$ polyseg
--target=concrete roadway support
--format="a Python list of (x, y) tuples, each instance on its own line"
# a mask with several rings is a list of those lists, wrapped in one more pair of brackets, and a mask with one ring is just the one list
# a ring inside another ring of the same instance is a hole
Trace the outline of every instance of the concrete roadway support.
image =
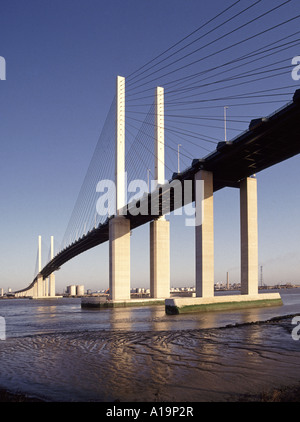
[(38, 273), (37, 278), (36, 287), (34, 293), (36, 293), (36, 297), (40, 297), (44, 296), (44, 291), (45, 289), (43, 277), (40, 273), (40, 272), (42, 268), (42, 263), (41, 244), (41, 236), (38, 236), (38, 267), (39, 275)]
[(37, 297), (43, 297), (45, 295), (44, 292), (44, 283), (43, 276), (40, 274), (38, 274), (37, 279)]
[(50, 274), (49, 279), (49, 295), (50, 297), (54, 297), (56, 293), (55, 292), (55, 274), (51, 273), (53, 274)]
[(38, 284), (37, 281), (36, 281), (33, 286), (32, 289), (32, 295), (33, 297), (37, 297), (38, 293), (38, 287), (37, 289)]
[(44, 296), (49, 296), (49, 278), (47, 277), (44, 281)]
[(169, 222), (161, 218), (150, 223), (150, 296), (153, 298), (170, 298), (170, 243)]
[(115, 216), (109, 223), (109, 291), (111, 300), (125, 300), (130, 299), (130, 221), (122, 216)]
[(257, 182), (256, 178), (246, 178), (240, 182), (240, 213), (241, 235), (241, 294), (247, 294), (249, 295), (258, 294), (258, 236), (257, 213)]
[(195, 175), (195, 182), (199, 180), (203, 181), (203, 186), (204, 190), (202, 204), (196, 204), (196, 212), (202, 212), (202, 224), (196, 225), (195, 231), (196, 263), (196, 296), (199, 297), (209, 298), (214, 296), (214, 232), (213, 209), (213, 176), (212, 172), (201, 170)]
[[(53, 272), (49, 277), (49, 293), (50, 297), (54, 297), (55, 295), (55, 276)], [(54, 238), (55, 237), (51, 236), (50, 243), (50, 259), (52, 260), (54, 256)]]

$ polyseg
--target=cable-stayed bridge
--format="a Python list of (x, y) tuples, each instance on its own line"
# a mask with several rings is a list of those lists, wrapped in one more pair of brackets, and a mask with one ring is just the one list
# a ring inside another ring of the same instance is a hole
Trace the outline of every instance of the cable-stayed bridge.
[[(242, 293), (257, 294), (257, 207), (255, 174), (299, 153), (299, 91), (295, 93), (295, 85), (290, 76), (291, 64), (286, 62), (288, 55), (299, 42), (300, 31), (290, 27), (300, 16), (291, 15), (283, 19), (279, 13), (290, 1), (282, 2), (267, 10), (257, 10), (255, 17), (248, 15), (261, 5), (259, 1), (237, 11), (240, 2), (235, 2), (180, 41), (147, 63), (125, 79), (118, 76), (116, 94), (109, 111), (89, 168), (81, 189), (59, 252), (41, 269), (28, 287), (15, 293), (19, 296), (44, 296), (46, 279), (73, 257), (109, 240), (110, 256), (110, 293), (112, 300), (128, 300), (130, 296), (130, 231), (144, 224), (150, 223), (151, 279), (151, 297), (166, 299), (169, 295), (169, 223), (162, 216), (195, 201), (195, 210), (201, 210), (201, 224), (195, 224), (196, 236), (196, 285), (197, 297), (213, 297), (213, 192), (228, 186), (241, 189), (241, 219)], [(133, 193), (141, 192), (128, 203), (126, 190), (129, 185)], [(264, 19), (269, 15), (278, 17), (267, 26)], [(197, 200), (196, 181), (201, 182), (201, 191)], [(275, 104), (282, 107), (273, 113), (261, 114), (275, 108)], [(248, 112), (255, 109), (255, 116)], [(286, 82), (287, 73), (291, 81)], [(257, 26), (261, 21), (261, 31)], [(289, 26), (289, 31), (282, 33)]]

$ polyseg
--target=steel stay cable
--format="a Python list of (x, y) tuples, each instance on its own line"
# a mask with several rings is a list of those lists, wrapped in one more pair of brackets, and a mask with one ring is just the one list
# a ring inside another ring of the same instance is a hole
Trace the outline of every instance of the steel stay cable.
[[(251, 61), (252, 63), (255, 61), (262, 60), (272, 54), (276, 55), (283, 50), (285, 50), (286, 45), (289, 45), (291, 47), (295, 45), (291, 45), (299, 41), (299, 38), (295, 40), (280, 45), (272, 48), (267, 48), (282, 41), (287, 39), (300, 33), (300, 31), (296, 31), (296, 32), (282, 38), (257, 49), (253, 50), (249, 53), (245, 54), (222, 64), (222, 69), (228, 65), (235, 64), (240, 61), (260, 55), (270, 51), (272, 52), (269, 55), (257, 58)], [(220, 66), (219, 65), (207, 69), (179, 79), (172, 81), (166, 82), (165, 86), (173, 85), (176, 86), (180, 85), (198, 77), (211, 72), (215, 70), (219, 70)], [(130, 97), (141, 94), (148, 91), (153, 91), (153, 86), (144, 90), (135, 93), (127, 94), (127, 100), (129, 96)], [(235, 69), (244, 65), (244, 64), (238, 66), (234, 66), (233, 68), (221, 71), (223, 74)], [(173, 92), (178, 92), (185, 89), (185, 87), (177, 89)], [(277, 49), (283, 47), (283, 49), (275, 52), (275, 54), (273, 50)], [(202, 81), (210, 78), (211, 76), (204, 78), (199, 80)], [(172, 90), (167, 90), (168, 94), (172, 93)], [(187, 85), (188, 88), (191, 85)]]
[[(262, 60), (271, 55), (275, 55), (282, 51), (286, 51), (286, 46), (294, 47), (294, 44), (298, 43), (300, 39), (298, 38), (287, 43), (282, 44), (278, 46), (265, 49), (268, 47), (293, 36), (300, 33), (300, 31), (294, 33), (268, 44), (255, 50), (224, 63), (222, 63), (222, 68), (231, 64), (235, 64), (240, 61), (250, 58), (252, 58), (258, 55), (264, 54), (271, 51), (271, 53), (262, 57), (258, 57), (250, 62), (252, 63), (256, 61)], [(218, 70), (220, 67), (219, 65), (207, 69), (179, 79), (174, 81), (166, 82), (166, 85), (172, 85), (177, 86), (183, 84), (187, 80), (195, 79), (214, 70)], [(223, 74), (243, 66), (246, 64), (240, 64), (242, 65), (235, 66), (229, 69), (222, 71)], [(173, 92), (178, 92), (185, 89), (185, 87), (177, 89)], [(208, 77), (200, 79), (200, 81), (207, 80), (212, 76), (208, 76)], [(278, 51), (274, 52), (276, 49), (284, 47)], [(168, 91), (168, 93), (172, 93), (172, 91)], [(191, 85), (187, 85), (188, 88)], [(148, 89), (153, 89), (152, 87)]]
[[(230, 31), (226, 34), (221, 36), (215, 40), (212, 41), (204, 46), (200, 47), (192, 52), (182, 57), (154, 72), (149, 74), (149, 75), (143, 78), (146, 79), (153, 75), (154, 73), (158, 73), (165, 68), (177, 63), (187, 57), (199, 51), (204, 48), (205, 48), (222, 39), (223, 39), (229, 35), (231, 35), (235, 32), (244, 27), (254, 22), (278, 9), (291, 1), (292, 0), (286, 0), (285, 2), (271, 9), (257, 17), (252, 19), (244, 24)], [(219, 53), (227, 50), (237, 45), (261, 34), (261, 33), (252, 36), (229, 46), (225, 47), (218, 51), (213, 53), (214, 56)], [(198, 62), (203, 60), (212, 54), (192, 62), (184, 66), (169, 72), (168, 74), (170, 74), (192, 65)], [(130, 88), (132, 89), (136, 89), (140, 86), (147, 84), (153, 81), (153, 79), (135, 88)], [(143, 79), (141, 79), (135, 82), (138, 83)], [(267, 32), (269, 30), (264, 30), (263, 33)], [(164, 74), (159, 77), (165, 76)], [(295, 17), (291, 19), (292, 21)], [(279, 26), (283, 24), (282, 22)], [(127, 86), (130, 87), (130, 84)], [(130, 91), (129, 87), (128, 92)]]
[[(217, 88), (202, 92), (183, 97), (179, 97), (177, 98), (181, 100), (183, 99), (205, 94), (230, 88), (243, 85), (250, 83), (256, 82), (259, 80), (265, 79), (269, 77), (269, 73), (265, 78), (259, 78), (252, 80), (229, 85), (223, 86)], [(218, 81), (215, 81), (201, 86), (195, 87), (195, 89), (199, 89), (202, 87), (206, 86), (213, 85), (229, 81), (241, 79), (246, 78), (263, 73), (267, 73), (265, 71), (261, 71), (263, 72), (259, 72), (245, 75), (236, 76)], [(291, 67), (292, 66), (289, 65), (285, 66), (273, 69), (269, 69), (269, 72), (272, 72), (283, 69), (290, 69)], [(282, 61), (271, 64), (273, 65), (281, 62)], [(272, 65), (270, 64), (271, 65), (267, 65), (264, 67), (268, 67)], [(271, 88), (273, 89), (271, 90), (276, 89), (276, 88)], [(257, 69), (253, 69), (255, 70), (259, 69), (258, 67)]]
[[(134, 140), (131, 144), (130, 148), (126, 156), (127, 161), (130, 157), (132, 161), (132, 154), (131, 152), (134, 148), (135, 152), (135, 156), (134, 154), (133, 159), (137, 159), (136, 155), (138, 155), (140, 160), (140, 163), (143, 163), (145, 167), (145, 162), (144, 157), (142, 158), (138, 151), (136, 147), (136, 138), (139, 138), (140, 142), (144, 148), (144, 145), (142, 140), (141, 138), (143, 134), (143, 140), (145, 137), (143, 132), (142, 134), (142, 127), (143, 129), (145, 125), (145, 121), (151, 116), (151, 112), (153, 108), (153, 106), (152, 106), (145, 119), (141, 127), (135, 137), (126, 127), (127, 132), (130, 133)], [(138, 171), (137, 170), (136, 175), (138, 175)], [(136, 168), (135, 164), (134, 165)]]
[[(200, 139), (206, 142), (216, 144), (217, 142), (215, 141), (203, 139), (201, 137), (198, 133), (190, 131), (187, 131), (183, 133), (185, 134), (189, 134), (188, 133), (195, 135), (196, 135), (197, 139)], [(178, 132), (177, 130), (169, 128), (166, 124), (164, 127), (164, 128), (169, 131), (178, 133), (182, 133), (183, 132)], [(131, 120), (138, 121), (136, 122), (141, 122), (140, 120), (132, 118), (128, 118)], [(210, 126), (208, 127), (218, 128), (220, 127)], [(178, 129), (180, 128), (175, 128)], [(191, 136), (190, 134), (189, 136)]]
[[(220, 117), (218, 117), (212, 116), (213, 117), (207, 116), (202, 116), (182, 115), (174, 115), (164, 114), (166, 115), (162, 115), (166, 118), (183, 118), (188, 119), (205, 120), (222, 121), (224, 120)], [(246, 123), (249, 121), (241, 120), (235, 120), (232, 115), (230, 119), (229, 117), (227, 120), (228, 122), (239, 123)], [(145, 114), (142, 112), (130, 112), (128, 113), (139, 114)], [(166, 121), (168, 121), (172, 122), (172, 120), (166, 119)], [(198, 124), (201, 125), (201, 123)]]
[[(155, 154), (155, 153), (148, 148), (149, 147), (144, 146), (148, 151), (149, 152), (156, 158), (161, 162), (163, 163)], [(127, 124), (135, 129), (138, 129), (135, 126), (129, 123)], [(172, 149), (171, 147), (165, 144), (165, 146), (166, 146), (171, 149)], [(145, 135), (150, 137), (150, 135), (147, 134)], [(167, 170), (173, 171), (170, 169), (166, 166), (169, 169)], [(137, 138), (136, 140), (139, 142), (139, 141)]]
[[(100, 169), (99, 164), (100, 160), (96, 159), (97, 157), (97, 153), (100, 152), (98, 148), (91, 161), (91, 166), (89, 170), (89, 174), (90, 178), (88, 185), (88, 190), (86, 190), (86, 196), (83, 200), (83, 204), (84, 210), (83, 216), (81, 218), (80, 225), (77, 230), (81, 229), (81, 233), (86, 234), (85, 233), (90, 226), (91, 214), (92, 209), (94, 202), (90, 200), (91, 196), (93, 198), (96, 194), (96, 188), (95, 190), (96, 185), (101, 177), (99, 174)], [(105, 160), (105, 166), (102, 170), (102, 175), (103, 173), (107, 174), (108, 160)], [(114, 153), (110, 153), (110, 158), (112, 161), (113, 154)], [(111, 122), (112, 126), (112, 132), (114, 131), (113, 122)], [(114, 138), (114, 132), (109, 136)], [(103, 137), (108, 136), (105, 131)], [(86, 205), (86, 200), (89, 200), (87, 207)], [(114, 109), (112, 113), (114, 115)]]
[[(300, 18), (300, 14), (298, 15), (293, 17), (270, 28), (268, 28), (261, 32), (254, 35), (248, 37), (222, 49), (218, 51), (194, 61), (183, 66), (173, 70), (160, 76), (160, 78), (167, 76), (191, 66), (204, 60), (212, 56), (213, 55), (214, 56), (218, 54), (234, 47), (264, 34), (281, 26), (291, 22), (292, 21)], [(156, 78), (136, 87), (137, 88), (146, 85), (156, 80)], [(166, 85), (166, 83), (163, 84)]]
[[(238, 79), (246, 78), (257, 75), (262, 73), (266, 73), (266, 71), (261, 71), (256, 73), (248, 73), (245, 75), (236, 74), (226, 78), (215, 81), (210, 82), (200, 85), (193, 85), (189, 87), (182, 89), (171, 91), (167, 91), (166, 94), (168, 98), (176, 95), (180, 95), (191, 90), (199, 89), (207, 86), (221, 83)], [(267, 68), (275, 65), (279, 63), (284, 62), (288, 59), (291, 59), (289, 57), (285, 59), (281, 59), (276, 62), (270, 63), (264, 66), (260, 66), (254, 69), (251, 69), (250, 72)], [(145, 99), (150, 98), (150, 95), (142, 97), (136, 98), (132, 98), (127, 100), (128, 102), (132, 101), (136, 101)], [(286, 69), (290, 69), (291, 65), (287, 65), (287, 66), (279, 68), (268, 70), (273, 71), (286, 68)], [(219, 75), (214, 75), (203, 79), (199, 82), (209, 79), (217, 77)], [(235, 69), (234, 70), (250, 63), (248, 62), (234, 68)], [(252, 81), (246, 82), (244, 83), (257, 82), (257, 78)], [(229, 69), (222, 73), (226, 73), (233, 70), (234, 69)], [(240, 84), (230, 85), (227, 87), (239, 86)], [(221, 87), (216, 89), (217, 90), (227, 88), (225, 87)], [(206, 92), (212, 92), (211, 90)], [(300, 39), (296, 41), (298, 42)], [(264, 58), (260, 58), (259, 60)], [(195, 96), (196, 94), (192, 94)], [(217, 69), (218, 67), (214, 68)], [(272, 53), (269, 54), (272, 55)]]
[(82, 208), (82, 204), (86, 199), (88, 195), (88, 191), (86, 190), (86, 186), (90, 187), (92, 185), (89, 182), (91, 175), (95, 170), (91, 171), (93, 163), (97, 154), (99, 150), (99, 146), (103, 138), (103, 134), (106, 134), (107, 129), (107, 125), (110, 125), (109, 121), (111, 118), (111, 116), (114, 112), (114, 100), (113, 100), (105, 121), (104, 126), (102, 130), (100, 135), (92, 157), (91, 161), (80, 190), (72, 213), (69, 222), (66, 232), (64, 236), (63, 241), (68, 241), (68, 238), (72, 233), (73, 237), (75, 233), (81, 229), (83, 216), (84, 216), (84, 211)]
[[(165, 113), (164, 115), (165, 117), (180, 118), (202, 119), (215, 120), (220, 120), (220, 118), (213, 116), (194, 116), (188, 115), (188, 116), (181, 114), (182, 115), (171, 114)], [(294, 85), (287, 85), (287, 86), (262, 90), (256, 91), (251, 91), (250, 94), (261, 93), (280, 90), (290, 88), (294, 88)], [(145, 114), (145, 112), (137, 111), (130, 111), (129, 109), (128, 113), (137, 114)], [(228, 121), (236, 122), (240, 122), (242, 121), (229, 120)], [(291, 93), (286, 93), (283, 95), (288, 95)], [(243, 94), (238, 94), (242, 96), (246, 94), (245, 93)], [(250, 93), (246, 93), (247, 96)], [(236, 116), (239, 117), (241, 116)]]
[(138, 69), (127, 76), (128, 81), (132, 76), (132, 75), (138, 72), (146, 66), (154, 61), (178, 45), (185, 40), (190, 37), (217, 18), (219, 17), (226, 12), (236, 5), (236, 4), (240, 2), (240, 0), (239, 0), (235, 2), (230, 6), (218, 14), (192, 32), (179, 41), (157, 56)]
[[(162, 116), (172, 118), (179, 118), (198, 119), (203, 120), (201, 119), (216, 120), (223, 120), (218, 116), (213, 116), (207, 115), (203, 116), (199, 115), (184, 115), (166, 114), (157, 114), (158, 116)], [(244, 116), (234, 116), (234, 115), (230, 117), (233, 118), (246, 118), (257, 117), (255, 116), (248, 116), (250, 115)], [(138, 114), (142, 114), (142, 115), (146, 114), (144, 112), (134, 111), (128, 111), (128, 113)], [(239, 120), (230, 120), (233, 122), (245, 122), (247, 121)], [(293, 86), (288, 86), (291, 87)]]
[[(239, 16), (246, 11), (255, 6), (263, 0), (257, 0), (255, 3), (249, 6), (232, 17), (231, 17), (217, 26), (207, 32), (194, 40), (188, 44), (182, 47), (178, 50), (173, 53), (154, 65), (140, 73), (135, 77), (139, 77), (164, 61), (174, 56), (174, 55), (187, 48), (191, 45), (215, 31), (227, 23)], [(146, 78), (155, 73), (158, 72), (168, 66), (174, 64), (172, 63), (171, 63), (156, 71), (151, 73), (150, 75), (146, 76)], [(176, 60), (177, 61), (184, 59), (187, 56), (183, 56), (183, 57)], [(130, 82), (128, 86), (129, 87), (134, 83)], [(186, 55), (188, 56), (193, 53), (193, 52)], [(290, 1), (292, 0), (288, 0), (286, 1)]]
[(279, 93), (277, 94), (273, 94), (257, 95), (253, 96), (249, 95), (239, 95), (227, 97), (223, 97), (218, 98), (208, 99), (195, 100), (187, 101), (183, 103), (182, 102), (174, 103), (174, 105), (191, 104), (206, 102), (217, 101), (232, 100), (244, 98), (246, 99), (257, 98), (265, 97), (276, 96), (291, 95), (294, 93)]
[[(228, 88), (234, 86), (238, 86), (259, 81), (259, 80), (268, 79), (275, 77), (280, 76), (286, 73), (285, 71), (273, 75), (268, 73), (266, 76), (243, 82), (226, 87), (221, 87), (216, 90)], [(237, 79), (241, 79), (255, 76), (257, 75), (267, 73), (264, 71), (260, 71), (262, 72), (257, 72), (255, 73), (237, 76), (234, 78), (232, 78), (232, 80)], [(290, 69), (292, 65), (286, 65), (288, 66), (284, 66), (274, 69), (270, 69), (269, 72), (274, 72), (278, 70), (285, 69)], [(149, 105), (147, 104), (132, 104), (128, 103), (126, 107), (139, 107)], [(175, 104), (173, 100), (169, 101), (165, 101), (166, 106), (167, 105), (173, 105)], [(192, 96), (188, 96), (185, 98), (189, 98)], [(213, 92), (214, 90), (210, 91), (207, 92)], [(215, 82), (211, 84), (218, 83), (216, 82)]]
[[(184, 106), (193, 103), (205, 102), (222, 101), (232, 99), (237, 99), (243, 96), (245, 97), (243, 98), (248, 98), (246, 92), (245, 94), (237, 95), (236, 96), (224, 97), (210, 98), (198, 100), (184, 101), (175, 101), (165, 102), (165, 104), (169, 107), (173, 107)], [(131, 104), (126, 107), (137, 107), (141, 108), (142, 107), (149, 106), (149, 104), (135, 104), (133, 105)], [(285, 70), (284, 72), (281, 72), (274, 75), (266, 76), (270, 78), (280, 76), (286, 74)], [(267, 77), (261, 77), (256, 80), (256, 81), (265, 79)], [(208, 108), (211, 108), (211, 106), (205, 106), (201, 108), (203, 109)], [(290, 95), (294, 93), (292, 93), (285, 93), (285, 95)], [(186, 109), (181, 110), (186, 112)], [(278, 95), (282, 95), (283, 94), (276, 94)], [(188, 110), (192, 110), (194, 109), (190, 109)], [(127, 111), (130, 112), (130, 110)], [(244, 104), (239, 104), (242, 105)]]
[[(171, 150), (176, 151), (178, 151), (165, 143), (164, 144), (165, 146)], [(148, 149), (147, 150), (157, 158), (154, 153), (146, 147), (144, 147)], [(137, 129), (135, 126), (129, 123), (128, 124), (128, 125), (136, 129)], [(152, 137), (147, 134), (147, 136), (149, 136), (152, 140)], [(188, 156), (187, 158), (189, 158)]]
[[(271, 104), (286, 103), (291, 101), (290, 97), (289, 99), (282, 100), (284, 99), (279, 100), (265, 101), (257, 102), (259, 101), (254, 102), (244, 103), (239, 103), (233, 104), (235, 103), (227, 104), (226, 105), (231, 107), (229, 108), (236, 107), (247, 106), (252, 105), (267, 104)], [(207, 106), (199, 107), (187, 108), (183, 110), (186, 111), (190, 111), (201, 110), (206, 109), (204, 110), (213, 109), (224, 109), (224, 105), (213, 105), (211, 106)]]

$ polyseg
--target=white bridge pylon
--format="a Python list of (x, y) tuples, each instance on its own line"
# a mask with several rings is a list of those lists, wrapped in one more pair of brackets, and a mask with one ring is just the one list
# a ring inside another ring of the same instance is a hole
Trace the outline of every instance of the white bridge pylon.
[[(115, 301), (130, 300), (130, 220), (119, 214), (120, 210), (125, 204), (125, 182), (125, 78), (118, 76), (116, 83), (116, 115), (115, 138), (115, 173), (116, 195), (116, 206), (117, 214), (109, 223), (109, 284), (110, 300)], [(170, 242), (169, 223), (163, 216), (156, 219), (150, 223), (150, 297), (155, 298), (164, 299), (170, 297)], [(165, 183), (164, 104), (164, 88), (157, 87), (155, 93), (155, 117), (154, 134), (155, 178), (156, 185)]]
[[(32, 283), (25, 289), (15, 292), (15, 297), (28, 297), (36, 299), (47, 298), (52, 298), (56, 297), (55, 288), (55, 274), (53, 273), (44, 279), (41, 273), (42, 267), (42, 238), (39, 234), (38, 239), (38, 273), (36, 277)], [(50, 243), (50, 260), (52, 260), (54, 256), (54, 238), (55, 237), (51, 236)]]

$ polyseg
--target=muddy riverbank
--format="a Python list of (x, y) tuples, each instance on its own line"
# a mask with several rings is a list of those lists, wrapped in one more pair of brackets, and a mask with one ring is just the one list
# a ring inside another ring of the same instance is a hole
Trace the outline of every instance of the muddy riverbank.
[(220, 328), (164, 331), (145, 331), (141, 332), (101, 330), (81, 332), (34, 335), (21, 338), (10, 338), (0, 344), (0, 352), (1, 362), (6, 362), (1, 373), (1, 385), (12, 391), (18, 385), (18, 392), (37, 399), (49, 401), (150, 402), (259, 401), (296, 401), (299, 391), (300, 369), (300, 342), (292, 339), (293, 321), (294, 315), (275, 317), (267, 321), (228, 325)]

